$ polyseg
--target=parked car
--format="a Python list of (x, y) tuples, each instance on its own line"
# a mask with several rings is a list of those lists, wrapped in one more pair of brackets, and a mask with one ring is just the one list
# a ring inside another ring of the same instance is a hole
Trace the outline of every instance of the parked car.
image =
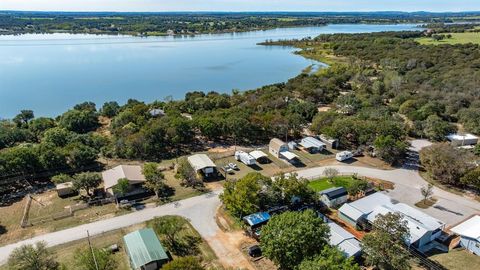
[(253, 245), (255, 246), (252, 246), (248, 248), (248, 252), (249, 256), (254, 257), (254, 258), (262, 256), (262, 252), (260, 247), (257, 245)]
[(226, 165), (227, 166), (223, 166), (222, 169), (225, 173), (232, 174), (234, 173), (234, 171), (230, 166)]
[(229, 163), (228, 165), (231, 169), (236, 170), (238, 170), (238, 168), (237, 164), (233, 163)]

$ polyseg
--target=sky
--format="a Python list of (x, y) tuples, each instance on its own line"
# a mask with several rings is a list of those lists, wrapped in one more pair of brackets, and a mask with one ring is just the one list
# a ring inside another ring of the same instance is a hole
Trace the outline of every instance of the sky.
[(480, 0), (0, 0), (0, 10), (54, 11), (113, 11), (150, 12), (173, 11), (431, 11), (435, 12), (454, 11), (480, 11)]

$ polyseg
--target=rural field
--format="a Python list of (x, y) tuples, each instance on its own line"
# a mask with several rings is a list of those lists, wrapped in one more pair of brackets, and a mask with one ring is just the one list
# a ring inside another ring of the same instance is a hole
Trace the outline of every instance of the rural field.
[(480, 33), (476, 32), (466, 32), (464, 33), (450, 33), (452, 36), (452, 38), (448, 38), (438, 41), (434, 40), (433, 38), (425, 37), (416, 39), (416, 41), (423, 45), (432, 45), (451, 44), (449, 45), (458, 44), (467, 44), (469, 43), (480, 44)]

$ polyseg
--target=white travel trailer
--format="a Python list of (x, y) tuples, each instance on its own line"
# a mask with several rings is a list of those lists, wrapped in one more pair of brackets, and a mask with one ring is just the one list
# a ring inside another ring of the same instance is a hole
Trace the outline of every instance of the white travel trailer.
[(251, 166), (256, 164), (256, 158), (251, 155), (250, 154), (243, 151), (236, 151), (235, 154), (235, 158), (237, 161), (241, 161), (243, 163), (248, 166)]
[(353, 157), (353, 153), (349, 151), (342, 151), (344, 152), (340, 152), (336, 154), (336, 160), (342, 162), (346, 160), (351, 159)]

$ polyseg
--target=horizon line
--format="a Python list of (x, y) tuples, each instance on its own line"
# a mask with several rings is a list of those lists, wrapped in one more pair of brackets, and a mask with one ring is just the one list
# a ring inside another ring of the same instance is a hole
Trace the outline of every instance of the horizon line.
[(0, 12), (10, 12), (51, 13), (405, 13), (409, 14), (418, 13), (443, 14), (449, 14), (472, 13), (480, 13), (480, 10), (462, 11), (427, 11), (423, 10), (413, 11), (389, 10), (381, 10), (359, 11), (308, 11), (296, 10), (274, 11), (258, 11), (250, 10), (238, 11), (216, 10), (218, 11), (210, 10), (200, 10), (196, 11), (192, 10), (160, 11), (120, 11), (98, 10), (94, 11), (82, 10), (8, 10), (0, 9)]

